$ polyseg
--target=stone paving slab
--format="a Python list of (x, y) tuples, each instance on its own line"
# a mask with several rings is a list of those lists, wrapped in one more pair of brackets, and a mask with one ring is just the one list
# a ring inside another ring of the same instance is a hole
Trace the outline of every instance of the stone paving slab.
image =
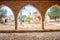
[(60, 40), (60, 32), (32, 32), (30, 33), (0, 33), (0, 40)]

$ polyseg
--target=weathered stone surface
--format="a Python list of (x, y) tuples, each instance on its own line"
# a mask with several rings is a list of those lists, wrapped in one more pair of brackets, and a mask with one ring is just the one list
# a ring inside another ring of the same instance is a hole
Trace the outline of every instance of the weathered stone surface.
[(33, 32), (31, 33), (0, 33), (0, 40), (60, 40), (60, 32)]

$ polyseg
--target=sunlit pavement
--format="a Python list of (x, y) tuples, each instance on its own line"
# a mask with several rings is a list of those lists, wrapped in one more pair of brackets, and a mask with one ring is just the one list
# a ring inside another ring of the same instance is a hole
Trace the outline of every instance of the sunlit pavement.
[(60, 29), (60, 23), (48, 23), (46, 24), (45, 24), (44, 28), (47, 29), (58, 30)]
[(18, 24), (18, 30), (42, 30), (42, 28), (41, 24), (33, 24), (29, 23), (31, 24), (26, 23), (24, 24)]
[[(18, 30), (42, 30), (42, 28), (41, 24), (37, 24), (39, 23), (36, 24), (29, 23), (31, 24), (26, 23), (24, 24), (19, 24), (19, 22), (17, 26)], [(15, 26), (13, 22), (12, 23), (0, 24), (0, 30), (15, 30)], [(55, 30), (55, 29), (59, 30), (60, 28), (60, 24), (58, 23), (47, 23), (46, 25), (45, 23), (44, 29), (50, 29)]]
[(2, 24), (0, 24), (0, 30), (14, 30), (15, 28), (14, 22), (10, 23)]

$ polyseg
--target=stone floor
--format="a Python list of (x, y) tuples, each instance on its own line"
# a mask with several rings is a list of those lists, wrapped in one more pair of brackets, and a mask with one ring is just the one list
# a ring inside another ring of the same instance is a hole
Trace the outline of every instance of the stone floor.
[(24, 24), (22, 25), (18, 24), (18, 30), (42, 30), (42, 25), (40, 24)]
[(30, 32), (28, 33), (0, 33), (0, 40), (60, 40), (60, 32)]

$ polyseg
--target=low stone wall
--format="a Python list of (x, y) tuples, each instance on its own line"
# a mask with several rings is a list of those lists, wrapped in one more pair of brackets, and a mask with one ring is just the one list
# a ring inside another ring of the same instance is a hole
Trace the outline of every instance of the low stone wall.
[(60, 40), (60, 32), (32, 32), (30, 33), (0, 33), (0, 40)]

